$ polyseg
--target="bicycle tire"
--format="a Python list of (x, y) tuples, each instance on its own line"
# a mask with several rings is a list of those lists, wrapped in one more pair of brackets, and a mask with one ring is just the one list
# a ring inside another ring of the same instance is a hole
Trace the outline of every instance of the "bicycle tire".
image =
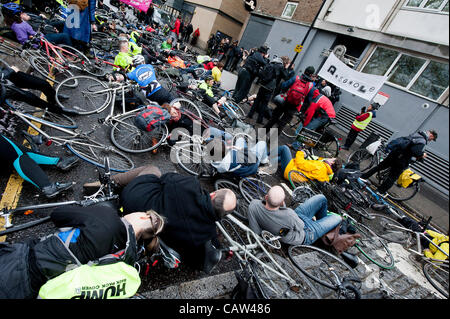
[[(389, 248), (385, 243), (384, 240), (368, 227), (363, 224), (359, 223), (353, 223), (357, 233), (361, 235), (361, 238), (357, 239), (357, 241), (354, 247), (358, 250), (369, 260), (381, 268), (388, 270), (395, 267), (395, 261), (393, 256)], [(354, 248), (352, 247), (350, 250)]]
[(398, 201), (407, 201), (411, 199), (416, 196), (416, 195), (420, 190), (420, 182), (415, 181), (413, 185), (407, 188), (405, 188), (395, 183), (393, 187), (391, 187), (388, 191), (388, 197), (393, 200)]
[(400, 229), (392, 226), (397, 226), (403, 228), (405, 228), (401, 223), (390, 217), (380, 214), (374, 213), (376, 214), (372, 214), (373, 220), (365, 220), (364, 223), (371, 229), (380, 237), (390, 242), (397, 243), (409, 248), (415, 242), (414, 238), (410, 232), (404, 231)]
[(239, 184), (239, 188), (243, 196), (249, 205), (252, 200), (263, 200), (272, 186), (270, 185), (259, 178), (248, 177), (240, 180)]
[(51, 217), (50, 216), (46, 216), (46, 217), (41, 218), (25, 223), (15, 226), (13, 226), (4, 230), (0, 231), (0, 236), (4, 236), (33, 227), (37, 226), (50, 221)]
[(234, 215), (240, 219), (246, 221), (248, 221), (248, 215), (247, 217), (248, 207), (248, 203), (243, 196), (240, 191), (239, 186), (227, 180), (220, 179), (215, 182), (215, 189), (216, 191), (220, 189), (226, 188), (231, 190), (235, 193), (237, 200), (236, 208), (233, 212)]
[(440, 263), (438, 262), (425, 262), (423, 265), (423, 271), (426, 278), (434, 288), (446, 298), (449, 299), (449, 265), (447, 260), (446, 264), (445, 262)]
[[(81, 115), (88, 115), (100, 112), (108, 106), (111, 102), (112, 96), (111, 91), (106, 91), (109, 87), (103, 82), (94, 77), (81, 75), (69, 78), (59, 84), (56, 89), (56, 100), (58, 105), (64, 109), (76, 112)], [(64, 94), (69, 96), (68, 100), (61, 101), (59, 97), (60, 94)], [(98, 92), (102, 92), (105, 91), (104, 93), (95, 93)], [(77, 83), (75, 87), (73, 83)]]
[(365, 149), (358, 149), (358, 150), (352, 153), (348, 156), (347, 163), (358, 163), (360, 168), (361, 173), (362, 172), (366, 172), (367, 171), (374, 166), (374, 156), (371, 154)]
[[(253, 273), (259, 283), (258, 287), (263, 296), (267, 299), (305, 299), (305, 292), (312, 289), (303, 283), (303, 277), (298, 269), (290, 263), (288, 259), (276, 254), (270, 253), (270, 255), (275, 261), (295, 282), (290, 282), (286, 279), (265, 268), (255, 260), (251, 260), (251, 262)], [(263, 252), (256, 255), (256, 258), (269, 267), (278, 271), (278, 268), (266, 253)]]
[(320, 194), (323, 192), (322, 191), (319, 184), (305, 176), (302, 172), (293, 170), (289, 172), (288, 177), (292, 189), (296, 189), (298, 187), (303, 186), (307, 186), (316, 194)]
[(148, 152), (158, 148), (167, 138), (169, 133), (166, 125), (156, 128), (150, 132), (145, 132), (141, 130), (134, 125), (135, 114), (130, 114), (119, 118), (111, 129), (110, 137), (113, 144), (119, 149), (128, 153), (139, 154)]
[(116, 150), (112, 147), (108, 147), (96, 142), (83, 140), (72, 140), (65, 144), (68, 149), (75, 155), (87, 162), (91, 164), (101, 168), (105, 168), (104, 163), (104, 159), (107, 155), (109, 158), (110, 164), (110, 170), (117, 172), (126, 172), (133, 169), (135, 166), (133, 161), (126, 155)]
[[(69, 70), (63, 67), (58, 65), (58, 66), (52, 63), (43, 57), (36, 56), (34, 57), (30, 57), (29, 62), (33, 69), (37, 71), (40, 75), (44, 77), (48, 80), (54, 83), (58, 84), (67, 79), (73, 77), (73, 73)], [(73, 82), (72, 85), (76, 85)]]
[(335, 278), (334, 274), (330, 271), (335, 271), (340, 280), (351, 280), (355, 281), (354, 287), (359, 290), (361, 287), (361, 280), (357, 272), (341, 259), (338, 257), (318, 247), (307, 245), (296, 245), (288, 247), (288, 255), (293, 264), (305, 275), (312, 280), (318, 283), (322, 286), (338, 293), (338, 284), (334, 282)]
[(329, 132), (325, 132), (317, 143), (312, 149), (312, 154), (321, 158), (337, 158), (339, 154), (340, 150), (340, 145), (338, 139), (330, 133)]
[[(296, 134), (296, 132), (298, 128), (301, 123), (301, 121), (297, 116), (295, 120), (293, 119), (290, 123), (286, 124), (284, 128), (282, 130), (282, 134), (287, 137), (290, 138), (296, 138), (298, 134)], [(294, 122), (295, 124), (292, 123)]]
[(172, 106), (176, 103), (182, 104), (181, 105), (181, 110), (182, 112), (185, 110), (192, 113), (192, 114), (196, 116), (200, 119), (202, 119), (202, 114), (199, 108), (191, 101), (187, 99), (182, 98), (178, 98), (170, 102), (171, 107)]
[[(102, 77), (106, 75), (106, 70), (98, 66), (91, 62), (89, 58), (83, 53), (75, 48), (67, 45), (62, 44), (58, 46), (74, 55), (73, 56), (62, 51), (60, 52), (64, 59), (69, 63), (78, 64), (82, 71), (87, 73), (92, 76), (98, 77)], [(75, 59), (74, 57), (75, 56), (79, 59)]]
[(183, 144), (185, 145), (175, 147), (175, 152), (176, 160), (178, 164), (183, 170), (191, 175), (195, 176), (210, 177), (213, 175), (213, 170), (211, 164), (203, 161), (205, 154), (204, 146), (197, 144)]

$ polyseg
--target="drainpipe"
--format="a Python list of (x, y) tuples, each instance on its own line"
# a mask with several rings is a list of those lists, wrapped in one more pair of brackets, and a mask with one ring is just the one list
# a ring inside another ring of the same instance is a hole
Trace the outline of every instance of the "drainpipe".
[[(322, 4), (309, 28), (302, 41), (301, 45), (302, 47), (305, 43), (310, 33), (314, 27), (314, 25), (318, 18), (327, 0), (322, 0)], [(290, 65), (289, 68), (290, 69), (295, 62), (299, 54), (298, 51), (295, 55), (293, 60), (292, 60)]]

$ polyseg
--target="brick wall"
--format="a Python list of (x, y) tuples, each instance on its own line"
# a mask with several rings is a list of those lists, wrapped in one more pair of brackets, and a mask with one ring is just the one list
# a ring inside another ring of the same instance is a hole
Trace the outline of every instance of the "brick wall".
[(259, 0), (258, 3), (257, 13), (262, 13), (270, 15), (277, 17), (281, 17), (287, 3), (288, 2), (294, 2), (299, 3), (293, 17), (291, 20), (300, 22), (311, 23), (321, 6), (323, 0), (301, 0), (297, 1), (279, 0)]

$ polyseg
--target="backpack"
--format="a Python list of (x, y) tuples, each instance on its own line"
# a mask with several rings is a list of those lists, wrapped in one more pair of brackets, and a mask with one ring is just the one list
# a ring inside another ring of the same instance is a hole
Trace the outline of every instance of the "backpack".
[(68, 4), (71, 5), (73, 4), (78, 6), (80, 10), (81, 11), (82, 11), (87, 7), (89, 6), (89, 0), (68, 0)]
[(298, 76), (296, 80), (294, 83), (288, 91), (286, 95), (286, 101), (290, 104), (296, 106), (299, 112), (301, 108), (306, 97), (314, 85), (310, 82), (308, 82), (302, 81)]
[(390, 153), (393, 151), (404, 151), (410, 147), (412, 145), (421, 144), (425, 144), (428, 142), (422, 136), (412, 135), (405, 137), (400, 137), (396, 139), (395, 139), (389, 143), (388, 144), (385, 149), (386, 153)]
[(140, 130), (150, 132), (157, 128), (159, 128), (167, 123), (170, 119), (170, 115), (168, 111), (157, 106), (150, 105), (136, 115), (134, 123)]
[(271, 82), (274, 79), (275, 75), (275, 68), (273, 63), (269, 63), (261, 70), (259, 76), (261, 84), (267, 84)]
[(64, 247), (74, 259), (77, 264), (76, 268), (68, 270), (60, 275), (47, 281), (39, 290), (39, 299), (120, 299), (129, 298), (135, 295), (141, 284), (141, 280), (137, 269), (133, 265), (137, 258), (136, 249), (137, 243), (131, 225), (124, 220), (122, 220), (127, 229), (127, 239), (126, 248), (116, 253), (107, 255), (94, 261), (91, 261), (87, 264), (81, 264), (69, 249), (69, 245), (72, 238), (77, 229), (73, 228), (66, 231), (67, 235), (64, 240), (57, 234), (52, 235), (59, 239)]

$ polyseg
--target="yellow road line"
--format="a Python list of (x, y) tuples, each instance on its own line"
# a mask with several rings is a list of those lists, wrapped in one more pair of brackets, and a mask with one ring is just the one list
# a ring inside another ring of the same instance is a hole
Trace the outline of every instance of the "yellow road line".
[[(10, 176), (4, 192), (0, 202), (0, 210), (4, 208), (11, 209), (16, 208), (20, 197), (23, 186), (23, 179), (14, 171)], [(39, 134), (33, 128), (29, 127), (27, 131), (30, 134), (35, 135)], [(0, 230), (4, 230), (5, 221), (2, 217), (0, 220)], [(6, 240), (6, 236), (0, 236), (0, 242), (4, 242)], [(41, 124), (36, 122), (31, 122), (39, 128), (41, 127)], [(41, 98), (45, 100), (45, 95), (42, 93)], [(24, 146), (27, 142), (25, 139), (23, 143)]]

